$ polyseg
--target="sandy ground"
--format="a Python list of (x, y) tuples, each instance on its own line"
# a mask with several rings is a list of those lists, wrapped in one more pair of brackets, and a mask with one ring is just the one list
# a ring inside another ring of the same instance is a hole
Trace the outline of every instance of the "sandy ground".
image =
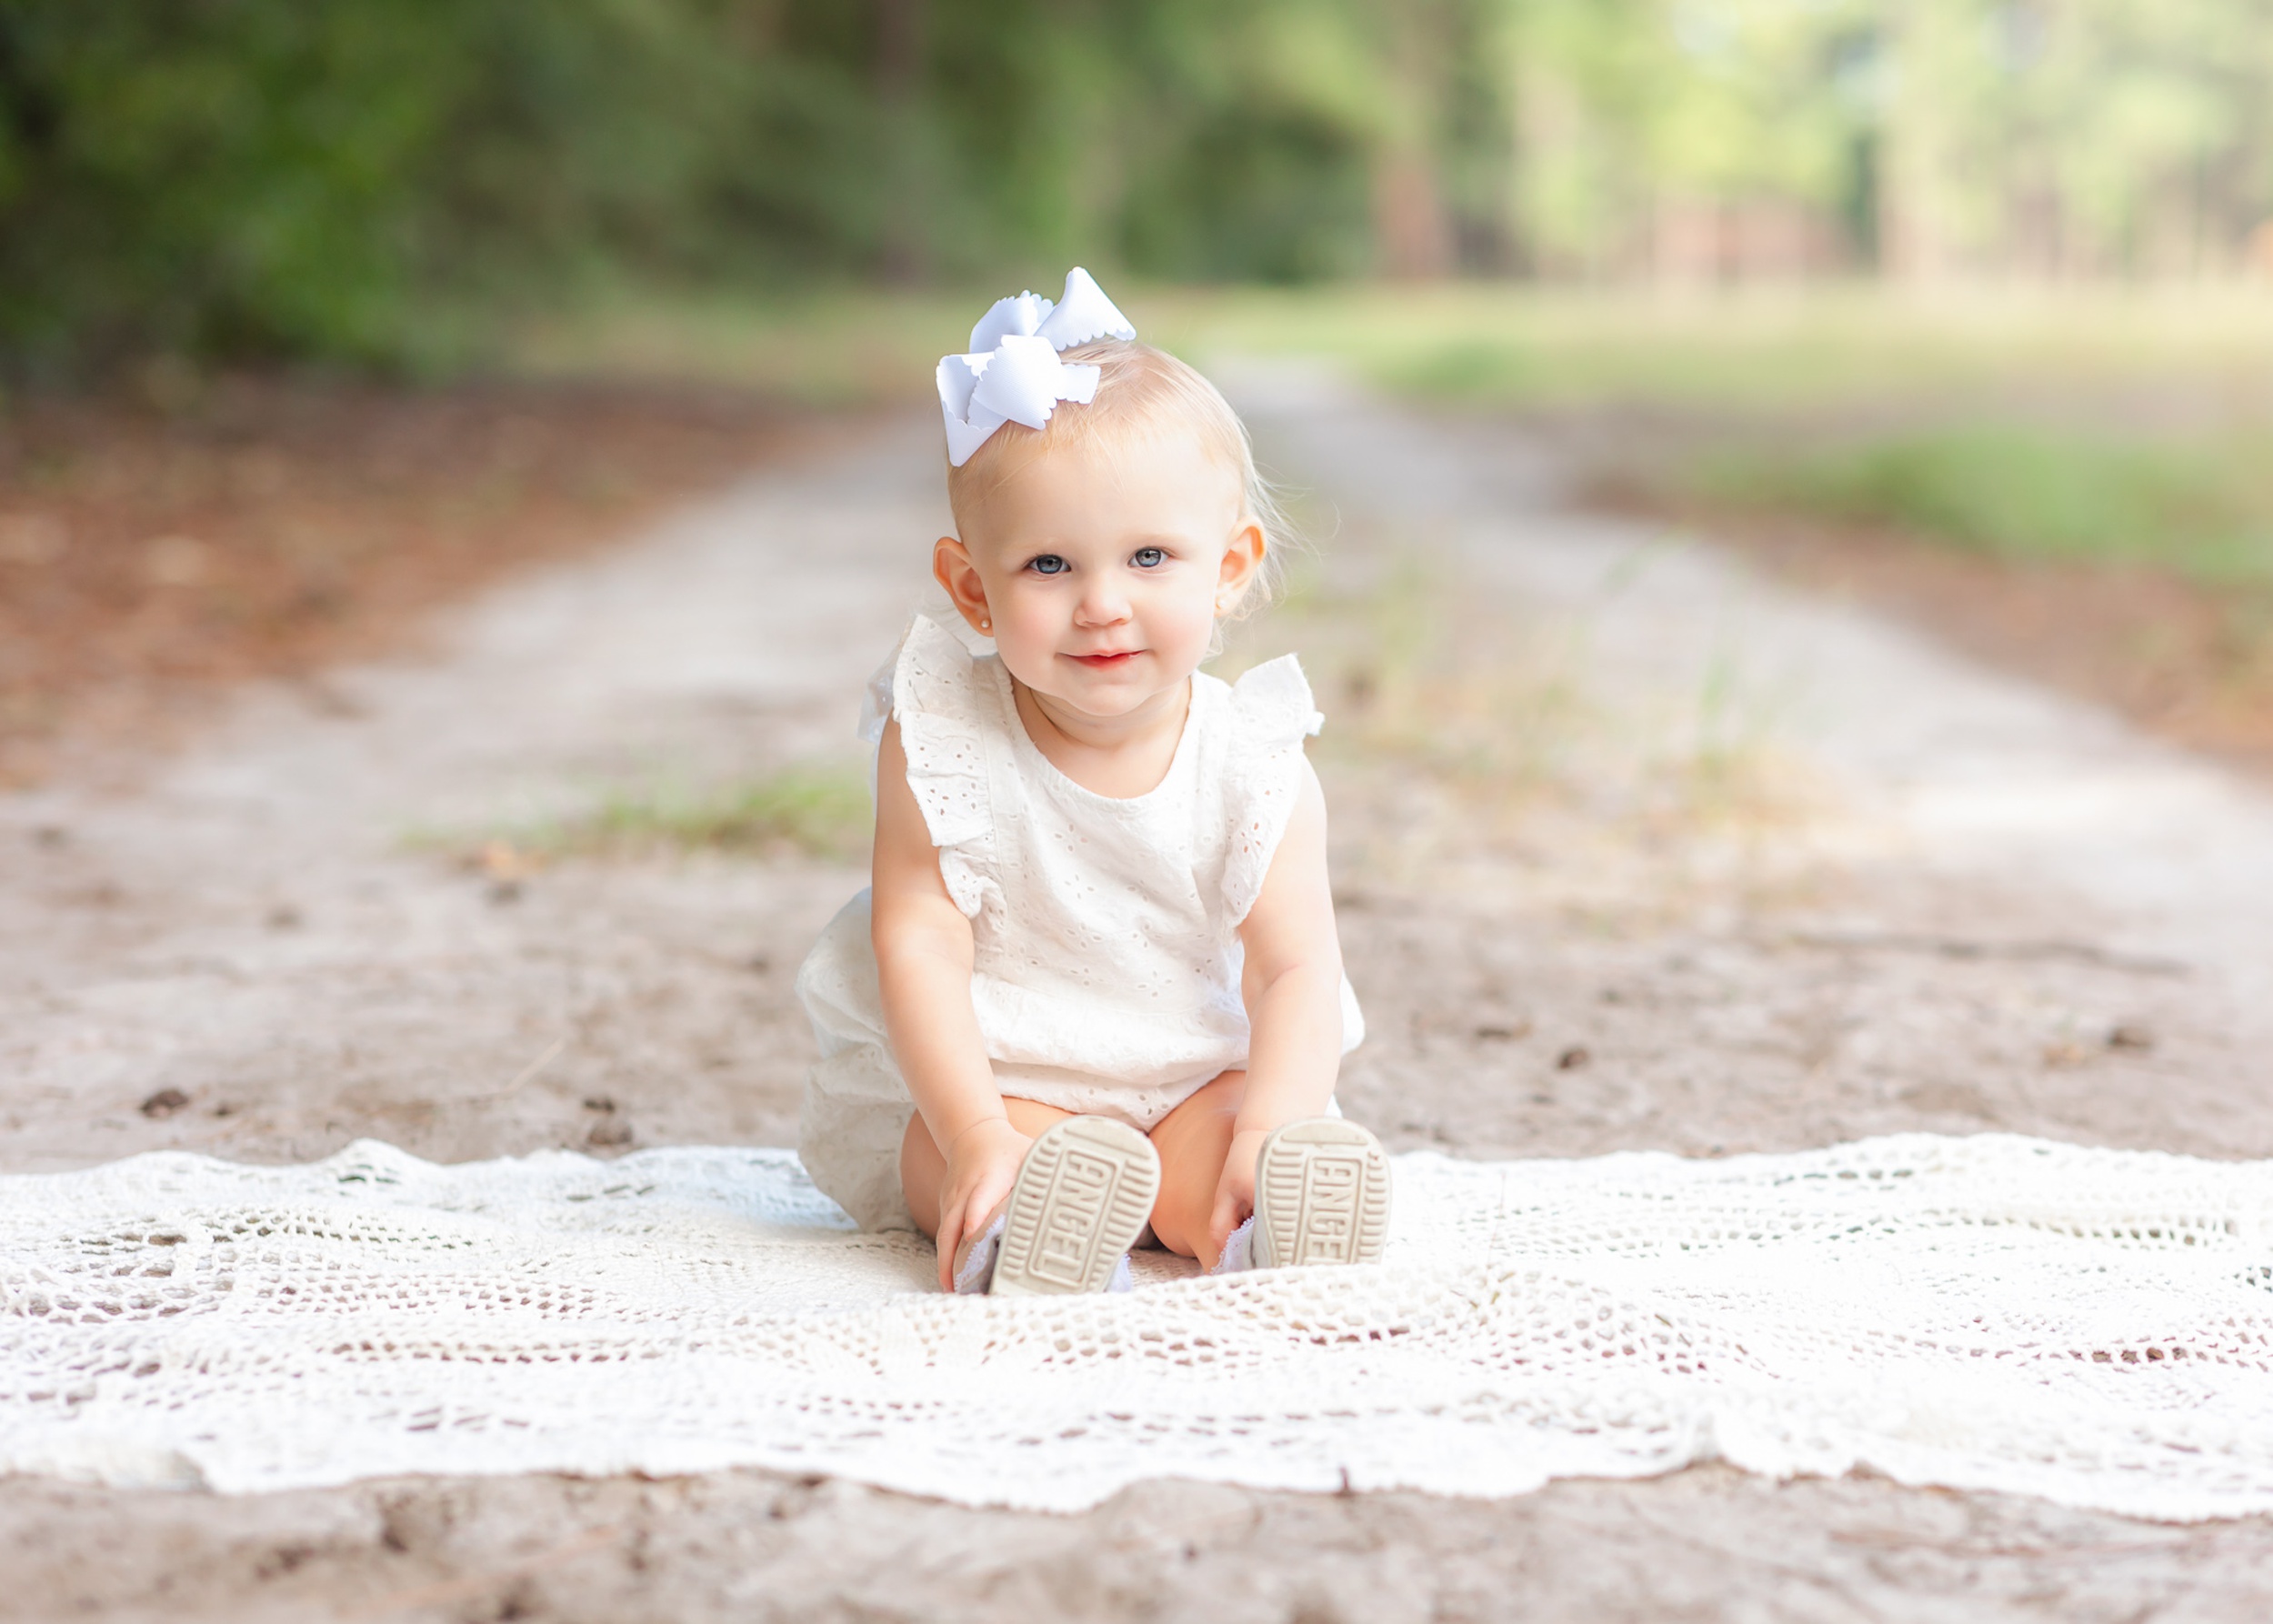
[[(2273, 802), (2087, 709), (1986, 672), (1847, 607), (1799, 599), (1677, 537), (1563, 510), (1555, 461), (1503, 428), (1427, 426), (1285, 369), (1231, 377), (1272, 460), (1302, 483), (1321, 541), (1284, 606), (1241, 634), (1232, 661), (1299, 647), (1320, 691), (1345, 943), (1374, 1036), (1347, 1069), (1343, 1101), (1392, 1143), (1483, 1156), (1790, 1148), (1893, 1129), (2008, 1130), (2216, 1156), (2273, 1156)], [(145, 767), (134, 791), (59, 782), (0, 804), (0, 1167), (60, 1169), (162, 1146), (297, 1160), (372, 1134), (433, 1158), (674, 1142), (789, 1142), (808, 1040), (788, 987), (804, 946), (860, 878), (842, 859), (662, 852), (481, 867), (463, 854), (629, 787), (744, 781), (846, 754), (856, 690), (920, 596), (926, 544), (941, 522), (933, 423), (911, 421), (746, 486), (605, 556), (521, 580), (453, 615), (431, 659), (253, 693), (187, 754)], [(1076, 1519), (966, 1510), (838, 1483), (748, 1472), (668, 1481), (408, 1480), (246, 1499), (0, 1479), (0, 1619), (2242, 1619), (2273, 1609), (2273, 1520), (2177, 1528), (1859, 1479), (1774, 1484), (1709, 1466), (1643, 1483), (1567, 1482), (1509, 1502), (1287, 1495), (1157, 1482)]]
[(792, 457), (836, 421), (742, 395), (688, 386), (550, 386), (488, 381), (424, 389), (268, 373), (195, 378), (158, 369), (164, 388), (11, 398), (0, 418), (0, 791), (33, 785), (58, 773), (85, 778), (126, 751), (177, 743), (211, 717), (215, 693), (256, 677), (289, 681), (416, 644), (423, 616), (542, 563), (587, 555), (759, 465)]

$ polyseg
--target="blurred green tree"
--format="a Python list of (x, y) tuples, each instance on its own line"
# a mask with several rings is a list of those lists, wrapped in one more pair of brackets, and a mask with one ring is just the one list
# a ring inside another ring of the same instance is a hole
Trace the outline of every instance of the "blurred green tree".
[(446, 312), (552, 296), (565, 279), (622, 275), (747, 285), (822, 276), (921, 280), (1052, 275), (1071, 258), (1168, 278), (1298, 280), (1373, 274), (1726, 280), (1886, 270), (1898, 276), (2199, 274), (2230, 269), (2273, 208), (2273, 0), (0, 0), (0, 363), (15, 371), (84, 367), (152, 349), (412, 362), (449, 348)]
[(690, 207), (742, 107), (741, 87), (711, 50), (716, 25), (696, 9), (620, 0), (559, 0), (541, 9), (495, 0), (113, 0), (100, 5), (0, 0), (0, 340), (20, 366), (156, 347), (382, 357), (417, 352), (416, 293), (439, 285), (476, 286), (621, 245), (667, 256), (705, 237)]

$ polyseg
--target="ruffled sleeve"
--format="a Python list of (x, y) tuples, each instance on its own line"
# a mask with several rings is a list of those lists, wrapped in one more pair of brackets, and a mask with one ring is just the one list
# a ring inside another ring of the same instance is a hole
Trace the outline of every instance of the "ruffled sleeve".
[(1233, 686), (1231, 696), (1231, 758), (1226, 775), (1227, 811), (1231, 819), (1231, 841), (1225, 866), (1225, 900), (1227, 919), (1235, 925), (1244, 920), (1258, 896), (1296, 803), (1302, 781), (1304, 740), (1318, 732), (1324, 721), (1297, 657), (1289, 654), (1249, 670)]
[(951, 897), (966, 917), (978, 916), (991, 867), (993, 831), (986, 752), (983, 742), (987, 698), (971, 650), (944, 625), (920, 615), (913, 621), (892, 670), (888, 690), (890, 715), (896, 719), (910, 786), (939, 857), (942, 875)]

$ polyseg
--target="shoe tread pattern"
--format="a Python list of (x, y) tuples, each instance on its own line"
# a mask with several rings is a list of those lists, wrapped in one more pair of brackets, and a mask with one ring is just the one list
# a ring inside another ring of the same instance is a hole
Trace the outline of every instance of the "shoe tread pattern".
[(1008, 1205), (1001, 1248), (990, 1290), (994, 1295), (1053, 1295), (1101, 1291), (1148, 1219), (1160, 1182), (1157, 1158), (1146, 1137), (1128, 1126), (1105, 1118), (1082, 1118), (1057, 1124), (1038, 1138), (1024, 1160)]
[(1266, 1267), (1295, 1267), (1335, 1263), (1377, 1262), (1387, 1240), (1392, 1184), (1387, 1158), (1370, 1132), (1335, 1118), (1288, 1125), (1267, 1138), (1257, 1159), (1257, 1226)]

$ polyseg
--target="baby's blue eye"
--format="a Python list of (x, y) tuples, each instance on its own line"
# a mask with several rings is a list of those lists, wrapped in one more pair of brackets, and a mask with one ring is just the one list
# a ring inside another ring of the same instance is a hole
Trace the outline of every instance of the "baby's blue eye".
[(1057, 555), (1043, 555), (1031, 561), (1028, 567), (1039, 575), (1051, 576), (1065, 572), (1069, 566), (1068, 562)]
[(1146, 546), (1136, 550), (1132, 556), (1132, 561), (1138, 568), (1148, 569), (1156, 567), (1166, 561), (1165, 550), (1157, 546)]

